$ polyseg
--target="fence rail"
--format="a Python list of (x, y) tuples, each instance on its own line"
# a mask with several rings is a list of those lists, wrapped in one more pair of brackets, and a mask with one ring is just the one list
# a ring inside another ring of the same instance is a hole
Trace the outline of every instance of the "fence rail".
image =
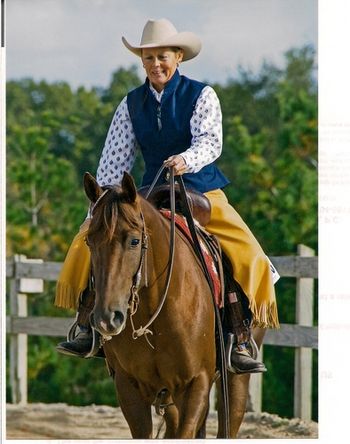
[[(35, 279), (42, 279), (46, 281), (56, 281), (63, 264), (59, 262), (50, 262), (34, 263), (17, 261), (13, 258), (6, 261), (6, 277), (12, 279), (28, 278)], [(270, 259), (277, 269), (281, 277), (309, 278), (318, 279), (318, 257), (288, 256), (276, 256), (274, 257), (270, 257)]]
[[(73, 322), (74, 318), (27, 316), (27, 293), (39, 293), (43, 291), (43, 281), (56, 281), (63, 263), (29, 259), (24, 256), (17, 255), (6, 261), (6, 276), (10, 281), (10, 312), (6, 319), (7, 332), (10, 336), (10, 379), (13, 402), (26, 404), (27, 400), (27, 335), (65, 336), (68, 328)], [(311, 419), (312, 355), (312, 349), (318, 349), (318, 330), (313, 325), (313, 297), (314, 279), (318, 279), (318, 262), (312, 250), (301, 244), (298, 248), (298, 256), (282, 256), (270, 257), (271, 261), (277, 269), (281, 277), (291, 277), (296, 278), (296, 314), (297, 324), (281, 324), (280, 330), (267, 330), (263, 345), (295, 347), (294, 415), (306, 419)], [(261, 411), (262, 394), (262, 374), (251, 375), (249, 409), (256, 411)], [(262, 349), (260, 354), (262, 358)]]
[[(12, 334), (19, 334), (23, 333), (35, 336), (44, 336), (59, 337), (66, 336), (68, 327), (73, 324), (74, 318), (50, 317), (39, 317), (41, 316), (29, 317), (7, 316), (6, 321), (6, 325), (7, 333)], [(267, 330), (264, 340), (264, 345), (268, 345), (294, 347), (305, 347), (314, 349), (318, 348), (317, 328), (297, 325), (285, 324), (281, 324), (280, 330)]]

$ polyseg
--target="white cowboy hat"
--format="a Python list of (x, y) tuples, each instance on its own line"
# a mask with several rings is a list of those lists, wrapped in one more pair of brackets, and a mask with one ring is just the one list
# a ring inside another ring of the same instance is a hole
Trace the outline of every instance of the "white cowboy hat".
[(163, 18), (158, 20), (148, 20), (143, 30), (140, 45), (130, 45), (124, 36), (122, 40), (125, 46), (136, 55), (141, 56), (142, 48), (167, 47), (178, 47), (182, 49), (184, 53), (183, 57), (183, 61), (189, 60), (197, 56), (201, 49), (201, 41), (193, 32), (178, 32), (172, 23), (168, 20)]

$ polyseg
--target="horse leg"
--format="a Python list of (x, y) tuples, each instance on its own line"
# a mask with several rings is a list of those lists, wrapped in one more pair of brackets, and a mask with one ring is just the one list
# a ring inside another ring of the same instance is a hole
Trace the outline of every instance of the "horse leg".
[[(229, 396), (230, 424), (229, 437), (234, 438), (236, 437), (245, 413), (248, 393), (250, 374), (234, 374), (228, 371), (228, 388)], [(225, 438), (224, 433), (224, 418), (222, 406), (222, 399), (220, 387), (217, 381), (218, 401), (218, 431), (217, 438)]]
[(121, 409), (130, 429), (133, 439), (151, 439), (152, 437), (153, 427), (151, 409), (151, 405), (142, 396), (135, 381), (129, 377), (118, 368), (114, 378), (117, 394)]
[(209, 411), (209, 405), (206, 413), (205, 418), (201, 426), (196, 435), (196, 439), (205, 439), (206, 437), (206, 424), (207, 418)]
[(205, 422), (209, 406), (209, 401), (210, 379), (207, 373), (203, 372), (201, 374), (192, 380), (192, 381), (181, 395), (174, 396), (174, 401), (178, 408), (180, 416), (179, 427), (175, 438), (182, 439), (192, 439), (196, 438), (198, 432), (204, 424)]
[[(246, 409), (246, 405), (248, 397), (250, 374), (234, 374), (228, 371), (228, 381), (230, 413), (230, 438), (234, 438), (236, 437), (244, 416)], [(223, 438), (223, 417), (221, 393), (217, 382), (218, 392), (218, 421), (219, 425), (217, 438)], [(253, 336), (260, 349), (266, 329), (260, 328), (253, 328)]]
[(164, 414), (164, 417), (166, 425), (166, 431), (163, 439), (171, 439), (175, 437), (176, 435), (179, 423), (179, 416), (177, 408), (173, 405), (166, 408), (166, 410)]
[(179, 415), (177, 407), (176, 407), (170, 394), (168, 393), (164, 399), (162, 399), (162, 403), (165, 404), (164, 415), (163, 417), (165, 421), (166, 426), (166, 430), (163, 439), (170, 439), (175, 437), (178, 428), (179, 420)]

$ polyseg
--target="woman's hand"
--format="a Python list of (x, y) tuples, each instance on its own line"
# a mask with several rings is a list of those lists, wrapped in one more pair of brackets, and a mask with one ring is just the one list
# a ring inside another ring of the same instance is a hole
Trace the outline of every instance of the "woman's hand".
[(170, 156), (167, 160), (165, 160), (163, 164), (167, 167), (174, 167), (174, 175), (182, 175), (187, 172), (187, 167), (186, 163), (184, 159), (181, 155), (172, 155), (174, 156)]

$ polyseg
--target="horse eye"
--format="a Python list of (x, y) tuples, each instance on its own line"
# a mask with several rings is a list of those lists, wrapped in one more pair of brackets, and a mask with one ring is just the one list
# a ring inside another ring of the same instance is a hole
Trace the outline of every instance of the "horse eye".
[(132, 247), (135, 247), (139, 245), (140, 241), (141, 240), (134, 238), (136, 239), (132, 239), (130, 243)]

